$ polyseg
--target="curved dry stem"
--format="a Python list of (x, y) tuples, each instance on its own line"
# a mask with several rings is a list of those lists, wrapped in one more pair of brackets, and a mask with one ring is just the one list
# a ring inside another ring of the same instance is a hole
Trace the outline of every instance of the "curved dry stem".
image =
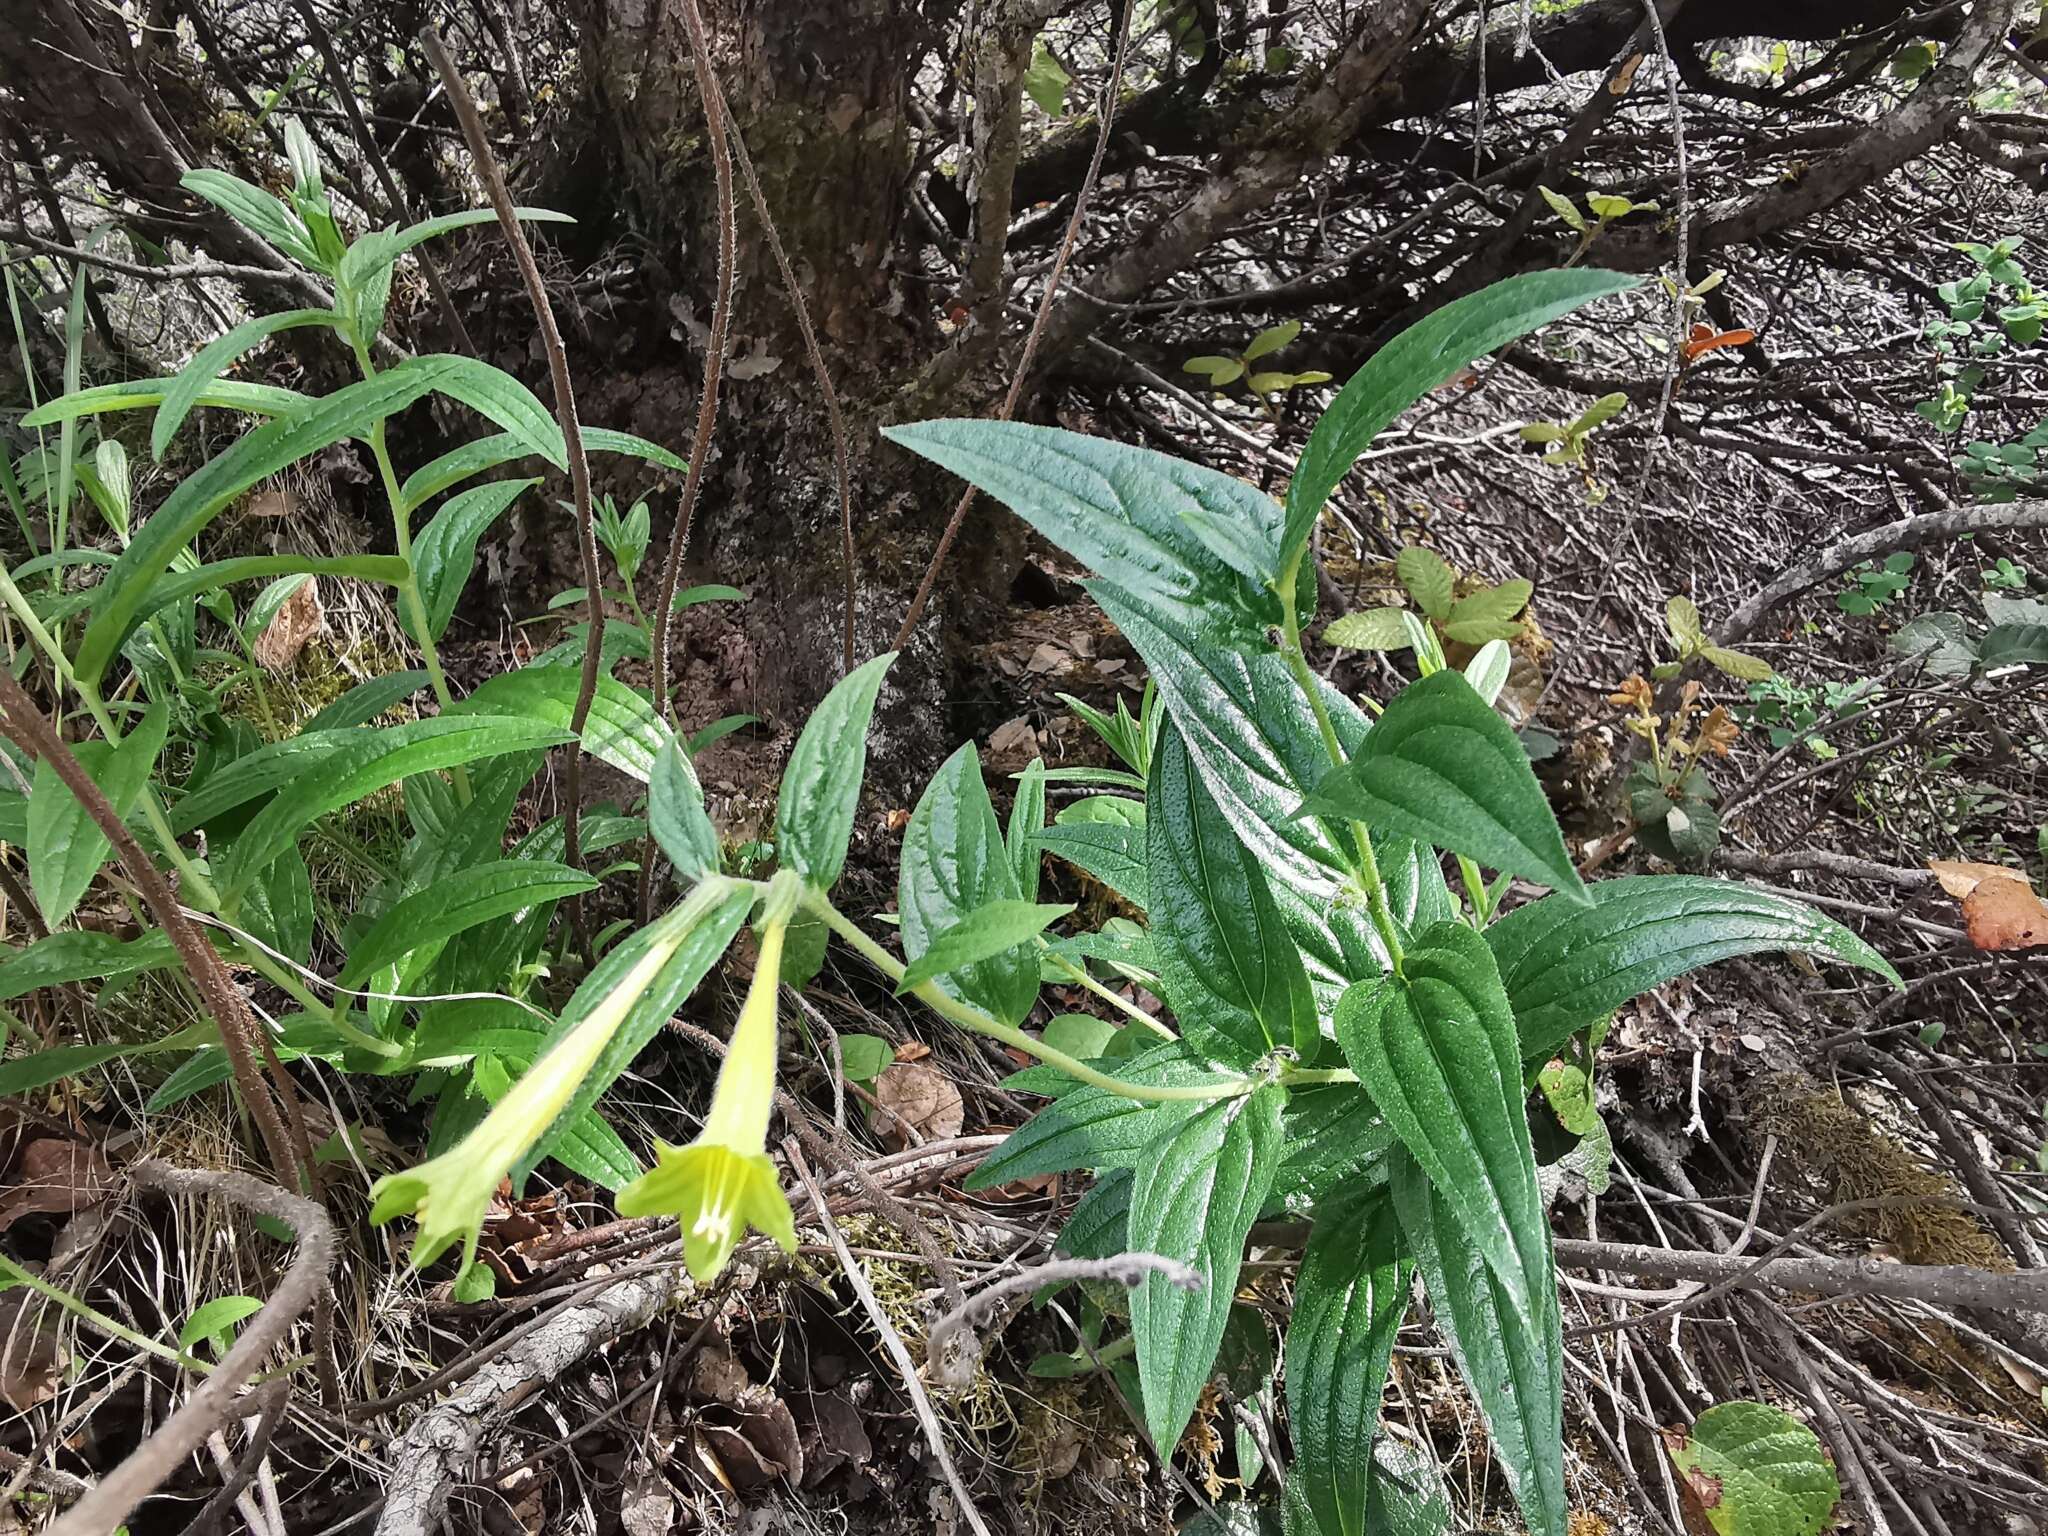
[(297, 1236), (297, 1250), (288, 1269), (264, 1307), (248, 1323), (217, 1369), (203, 1380), (170, 1418), (51, 1527), (51, 1536), (103, 1536), (124, 1523), (134, 1509), (214, 1433), (248, 1406), (238, 1395), (240, 1385), (254, 1375), (324, 1285), (334, 1257), (334, 1233), (326, 1212), (313, 1202), (242, 1173), (210, 1169), (186, 1170), (147, 1160), (131, 1169), (131, 1178), (139, 1186), (170, 1197), (219, 1195), (254, 1213), (287, 1223)]
[[(236, 1086), (256, 1122), (275, 1175), (296, 1186), (303, 1172), (278, 1107), (256, 1066), (260, 1028), (216, 952), (185, 914), (165, 878), (99, 788), (11, 672), (0, 667), (0, 728), (26, 751), (47, 762), (107, 838), (127, 874), (170, 939), (220, 1033)], [(290, 1094), (289, 1078), (279, 1077), (278, 1092)]]
[[(588, 615), (579, 687), (569, 727), (578, 739), (571, 744), (566, 772), (564, 818), (564, 863), (581, 869), (579, 838), (581, 802), (582, 735), (599, 681), (603, 635), (602, 582), (592, 510), (590, 478), (564, 343), (532, 249), (521, 227), (502, 173), (467, 87), (434, 27), (423, 29), (420, 39), (442, 80), (532, 304), (549, 366), (557, 416), (564, 436)], [(580, 892), (570, 897), (571, 922), (586, 963), (594, 964), (583, 899)]]

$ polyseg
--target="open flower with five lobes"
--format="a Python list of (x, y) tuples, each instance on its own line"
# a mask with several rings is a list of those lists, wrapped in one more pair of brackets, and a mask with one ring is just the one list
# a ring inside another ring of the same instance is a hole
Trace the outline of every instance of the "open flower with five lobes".
[(700, 1135), (685, 1148), (658, 1142), (657, 1166), (618, 1192), (617, 1207), (622, 1216), (676, 1214), (682, 1229), (686, 1267), (697, 1282), (706, 1284), (721, 1271), (749, 1227), (761, 1231), (789, 1253), (796, 1248), (793, 1214), (765, 1149), (776, 1080), (777, 1025), (776, 1004), (787, 909), (771, 913), (764, 924), (754, 974), (714, 1090), (714, 1098)]
[(690, 933), (687, 923), (671, 926), (583, 1020), (514, 1084), (471, 1132), (447, 1152), (412, 1169), (384, 1176), (372, 1188), (371, 1222), (380, 1225), (401, 1214), (415, 1213), (419, 1228), (411, 1251), (414, 1267), (424, 1267), (457, 1241), (463, 1244), (464, 1265), (474, 1262), (480, 1227), (499, 1184), (567, 1106), (626, 1017)]

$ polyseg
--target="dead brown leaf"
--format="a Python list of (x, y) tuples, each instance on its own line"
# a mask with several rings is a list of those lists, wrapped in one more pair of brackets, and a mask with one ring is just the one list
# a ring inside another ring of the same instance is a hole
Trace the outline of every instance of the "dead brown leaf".
[(266, 518), (281, 518), (289, 515), (298, 508), (298, 499), (291, 490), (281, 487), (273, 487), (255, 493), (245, 504), (242, 509), (245, 515)]
[(758, 1489), (774, 1481), (781, 1472), (780, 1467), (768, 1458), (739, 1430), (720, 1425), (700, 1424), (696, 1428), (700, 1457), (715, 1462), (721, 1481), (735, 1491)]
[(699, 1351), (693, 1363), (690, 1391), (697, 1398), (731, 1406), (742, 1402), (751, 1382), (748, 1372), (728, 1346), (712, 1345)]
[(96, 1205), (104, 1199), (115, 1181), (111, 1170), (96, 1150), (84, 1144), (57, 1137), (42, 1137), (28, 1143), (21, 1155), (13, 1185), (0, 1198), (0, 1232), (22, 1217), (31, 1214), (68, 1214)]
[(937, 1070), (922, 1064), (899, 1062), (885, 1069), (875, 1082), (875, 1098), (888, 1113), (877, 1117), (883, 1137), (899, 1149), (911, 1143), (911, 1133), (924, 1140), (943, 1140), (960, 1135), (964, 1120), (964, 1107), (958, 1088)]
[(843, 1392), (802, 1394), (796, 1404), (805, 1410), (810, 1420), (804, 1436), (806, 1483), (814, 1486), (831, 1473), (847, 1463), (864, 1464), (872, 1459), (873, 1449), (859, 1410)]
[(324, 615), (318, 592), (318, 578), (308, 577), (281, 606), (254, 643), (253, 654), (257, 664), (272, 673), (288, 668), (323, 625)]
[(1986, 880), (2003, 879), (2029, 884), (2027, 877), (2019, 871), (1992, 864), (1952, 860), (1930, 860), (1927, 866), (1948, 894), (1960, 900), (1967, 898), (1978, 885)]
[(1022, 761), (1037, 753), (1038, 745), (1037, 734), (1026, 717), (1017, 717), (996, 728), (989, 738), (988, 755), (993, 760), (1015, 758)]
[(1963, 911), (1969, 939), (1978, 950), (1993, 951), (2025, 949), (2048, 945), (2048, 905), (2021, 879), (2004, 876), (1984, 879), (1963, 899)]
[(24, 1290), (0, 1295), (0, 1399), (18, 1412), (26, 1412), (55, 1395), (67, 1362), (55, 1332), (45, 1326), (43, 1299)]

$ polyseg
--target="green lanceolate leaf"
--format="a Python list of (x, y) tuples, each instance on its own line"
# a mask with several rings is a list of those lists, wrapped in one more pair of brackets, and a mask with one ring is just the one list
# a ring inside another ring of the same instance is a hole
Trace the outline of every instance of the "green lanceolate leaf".
[(1036, 850), (1055, 855), (1100, 881), (1142, 911), (1149, 907), (1149, 884), (1146, 865), (1146, 830), (1141, 826), (1101, 822), (1078, 822), (1045, 827), (1033, 839)]
[(777, 807), (777, 847), (782, 862), (819, 890), (830, 890), (844, 865), (866, 767), (868, 729), (882, 682), (896, 655), (891, 652), (873, 658), (843, 677), (822, 700), (800, 734), (783, 775)]
[[(54, 425), (87, 416), (160, 407), (177, 380), (173, 377), (130, 381), (85, 388), (49, 401), (22, 418), (23, 427)], [(199, 406), (238, 410), (259, 416), (280, 417), (302, 414), (314, 405), (313, 398), (288, 389), (242, 381), (215, 379), (203, 388), (193, 403)]]
[(153, 589), (132, 611), (130, 627), (180, 602), (241, 582), (274, 577), (332, 576), (396, 586), (405, 581), (409, 568), (405, 560), (396, 556), (356, 555), (321, 557), (297, 555), (242, 556), (170, 572), (158, 579)]
[(922, 794), (905, 829), (899, 875), (899, 909), (905, 953), (919, 979), (936, 977), (941, 989), (1011, 1025), (1023, 1021), (1039, 991), (1039, 960), (1031, 938), (1052, 919), (1047, 916), (1010, 941), (967, 961), (938, 952), (939, 941), (976, 913), (995, 905), (1004, 909), (1027, 908), (990, 802), (976, 748), (968, 742), (947, 759)]
[(1313, 428), (1287, 492), (1282, 564), (1298, 558), (1327, 499), (1379, 432), (1410, 406), (1475, 360), (1596, 298), (1633, 287), (1640, 279), (1619, 273), (1580, 269), (1530, 273), (1508, 278), (1438, 309), (1382, 346), (1346, 384)]
[[(341, 288), (359, 291), (400, 256), (424, 241), (462, 228), (496, 221), (495, 211), (486, 207), (438, 216), (414, 224), (402, 230), (369, 231), (353, 243), (342, 260), (338, 273)], [(518, 219), (534, 222), (574, 223), (570, 216), (538, 208), (515, 207), (513, 213)]]
[(1586, 892), (1566, 849), (1553, 812), (1511, 727), (1483, 701), (1462, 674), (1444, 670), (1407, 687), (1388, 706), (1347, 764), (1323, 777), (1303, 811), (1348, 818), (1472, 858), (1492, 868), (1546, 883), (1582, 902)]
[(509, 859), (458, 870), (397, 901), (353, 947), (338, 982), (345, 987), (358, 987), (364, 978), (414, 952), (483, 923), (562, 900), (597, 887), (597, 881), (584, 872), (562, 865), (534, 859)]
[[(965, 914), (954, 923), (932, 934), (928, 946), (908, 965), (897, 987), (899, 996), (932, 979), (954, 977), (988, 961), (1021, 951), (1029, 955), (1029, 943), (1052, 923), (1074, 911), (1073, 906), (1029, 903), (1012, 899), (992, 901)], [(1004, 1022), (1017, 1023), (1029, 1009), (1028, 1005)], [(1033, 975), (1032, 996), (1035, 1001), (1037, 976)]]
[(0, 1098), (15, 1097), (83, 1073), (96, 1066), (128, 1056), (191, 1049), (219, 1038), (212, 1024), (194, 1026), (159, 1039), (136, 1042), (57, 1046), (34, 1052), (0, 1063)]
[(1107, 1171), (1092, 1184), (1070, 1214), (1054, 1245), (1062, 1255), (1083, 1258), (1105, 1258), (1128, 1251), (1128, 1217), (1134, 1177), (1128, 1168)]
[(1022, 899), (1035, 901), (1039, 892), (1042, 860), (1036, 838), (1045, 826), (1046, 796), (1046, 776), (1042, 760), (1035, 758), (1029, 768), (1019, 776), (1005, 833), (1005, 849)]
[(1280, 1116), (1286, 1090), (1270, 1084), (1247, 1096), (1209, 1105), (1148, 1146), (1135, 1170), (1127, 1235), (1133, 1250), (1155, 1253), (1187, 1263), (1203, 1277), (1203, 1289), (1190, 1293), (1153, 1274), (1132, 1292), (1131, 1313), (1147, 1428), (1162, 1455), (1170, 1455), (1196, 1406), (1214, 1366), (1234, 1296), (1246, 1238), (1272, 1184), (1282, 1142)]
[[(106, 836), (47, 760), (37, 762), (27, 807), (26, 844), (31, 890), (48, 926), (56, 929), (69, 917), (112, 851)], [(125, 817), (138, 805), (167, 732), (170, 712), (158, 704), (117, 747), (103, 742), (83, 742), (72, 749), (75, 757), (105, 796), (117, 816)]]
[(1326, 1200), (1341, 1200), (1384, 1185), (1386, 1157), (1396, 1138), (1368, 1094), (1354, 1084), (1337, 1084), (1292, 1090), (1283, 1118), (1286, 1142), (1281, 1169), (1275, 1183), (1274, 1198), (1295, 1214), (1313, 1214)]
[(1699, 1416), (1689, 1436), (1666, 1435), (1666, 1451), (1695, 1494), (1709, 1526), (1719, 1536), (1816, 1536), (1828, 1526), (1840, 1497), (1839, 1480), (1815, 1432), (1782, 1410), (1763, 1403), (1740, 1401), (1718, 1404)]
[[(1138, 1100), (1102, 1087), (1082, 1086), (1068, 1092), (1009, 1137), (976, 1168), (965, 1184), (969, 1190), (987, 1189), (1019, 1178), (1080, 1168), (1103, 1169), (1135, 1166), (1144, 1147), (1209, 1101), (1198, 1099), (1158, 1101)], [(1111, 1074), (1120, 1080), (1149, 1087), (1215, 1087), (1220, 1094), (1244, 1089), (1246, 1079), (1216, 1071), (1182, 1041), (1157, 1046), (1117, 1066)]]
[(996, 498), (1138, 605), (1213, 643), (1238, 648), (1267, 648), (1266, 631), (1283, 617), (1269, 586), (1280, 577), (1281, 510), (1269, 497), (1243, 481), (1163, 454), (1056, 429), (1017, 423), (955, 419), (885, 429), (884, 435), (961, 476)]
[(159, 463), (179, 426), (225, 367), (267, 338), (282, 331), (316, 325), (334, 325), (339, 317), (326, 309), (301, 309), (256, 317), (237, 326), (200, 349), (189, 364), (173, 378), (151, 426), (151, 454)]
[(694, 770), (680, 744), (671, 737), (657, 757), (649, 779), (648, 813), (649, 829), (681, 879), (692, 882), (719, 871), (721, 856), (720, 838), (706, 811), (702, 790)]
[(122, 981), (142, 972), (179, 963), (176, 951), (167, 934), (158, 929), (126, 942), (93, 930), (69, 930), (53, 933), (0, 959), (0, 1003), (9, 1002), (42, 988), (89, 980)]
[[(610, 676), (600, 674), (582, 734), (583, 751), (645, 783), (661, 750), (673, 736), (644, 693)], [(574, 665), (528, 667), (491, 677), (447, 713), (516, 716), (568, 730), (582, 683), (580, 669)]]
[[(1329, 768), (1329, 758), (1308, 702), (1280, 657), (1228, 652), (1157, 624), (1106, 587), (1095, 592), (1099, 602), (1144, 659), (1195, 766), (1218, 809), (1267, 874), (1271, 891), (1297, 944), (1322, 1013), (1327, 1013), (1350, 980), (1382, 970), (1386, 962), (1362, 902), (1356, 900), (1351, 851), (1333, 840), (1323, 823), (1294, 815), (1302, 797)], [(1324, 701), (1341, 741), (1353, 751), (1367, 732), (1359, 709), (1334, 690), (1324, 690)], [(1443, 881), (1432, 873), (1433, 898), (1411, 889), (1411, 898), (1447, 903)]]
[(1562, 1325), (1553, 1281), (1532, 1298), (1532, 1309), (1520, 1309), (1468, 1236), (1442, 1191), (1432, 1184), (1404, 1149), (1396, 1149), (1390, 1161), (1390, 1188), (1402, 1229), (1441, 1321), (1455, 1362), (1485, 1416), (1495, 1453), (1533, 1536), (1566, 1536), (1568, 1507), (1562, 1460)]
[(1513, 1018), (1490, 951), (1477, 931), (1455, 921), (1426, 929), (1406, 953), (1402, 974), (1361, 982), (1346, 993), (1337, 1010), (1334, 1027), (1345, 1057), (1401, 1142), (1437, 1187), (1522, 1314), (1533, 1315), (1537, 1296), (1551, 1285), (1547, 1226), (1523, 1101), (1521, 1066)]
[(1899, 975), (1883, 957), (1844, 927), (1801, 903), (1731, 882), (1691, 876), (1636, 876), (1598, 882), (1590, 888), (1592, 906), (1580, 906), (1545, 897), (1515, 910), (1489, 928), (1486, 934), (1515, 1014), (1524, 1060), (1544, 1060), (1574, 1033), (1662, 983), (1718, 960), (1765, 951), (1795, 951), (1872, 971), (1900, 987)]
[(248, 434), (179, 484), (122, 554), (100, 589), (104, 594), (80, 643), (74, 666), (83, 680), (97, 683), (168, 565), (237, 495), (285, 467), (344, 438), (361, 433), (434, 390), (463, 402), (529, 442), (535, 450), (559, 462), (559, 428), (531, 393), (506, 374), (472, 358), (431, 355), (406, 360), (376, 377), (348, 386), (316, 402), (302, 413), (274, 420)]
[(203, 774), (169, 813), (173, 831), (182, 836), (210, 823), (314, 769), (361, 736), (359, 731), (343, 728), (308, 730), (292, 738), (264, 744)]
[(1188, 1038), (1246, 1066), (1282, 1046), (1309, 1055), (1321, 1040), (1309, 981), (1257, 859), (1244, 848), (1192, 767), (1178, 730), (1162, 730), (1154, 758), (1146, 805), (1148, 913), (1153, 944), (1166, 997)]
[(755, 900), (751, 887), (717, 889), (705, 884), (694, 891), (674, 913), (614, 946), (584, 980), (552, 1029), (546, 1034), (536, 1060), (574, 1030), (643, 958), (664, 921), (685, 924), (687, 936), (632, 1007), (549, 1133), (515, 1166), (513, 1177), (516, 1188), (543, 1156), (551, 1154), (556, 1135), (577, 1124), (669, 1019), (727, 949)]
[[(467, 478), (534, 453), (526, 438), (505, 432), (465, 443), (414, 471), (401, 486), (400, 505), (409, 514), (437, 494)], [(586, 453), (607, 452), (632, 457), (678, 473), (686, 471), (687, 462), (659, 445), (629, 433), (583, 425), (581, 435)]]
[(314, 926), (314, 906), (310, 873), (297, 847), (289, 847), (258, 874), (244, 894), (238, 916), (240, 925), (267, 947), (286, 958), (301, 962), (311, 954)]
[(223, 171), (199, 167), (182, 174), (180, 186), (214, 204), (257, 235), (304, 266), (316, 267), (321, 263), (305, 225), (274, 194)]
[(431, 678), (423, 669), (411, 669), (385, 674), (355, 685), (308, 720), (302, 728), (301, 736), (327, 730), (341, 730), (373, 720), (428, 686)]
[(1383, 1192), (1319, 1216), (1302, 1259), (1286, 1342), (1288, 1423), (1296, 1451), (1288, 1488), (1306, 1502), (1317, 1536), (1365, 1536), (1380, 1403), (1394, 1344), (1408, 1301), (1413, 1267), (1402, 1247), (1400, 1227)]
[(550, 1139), (548, 1154), (577, 1174), (610, 1192), (617, 1192), (644, 1171), (629, 1147), (597, 1110), (591, 1108), (563, 1126)]
[(567, 741), (566, 733), (524, 718), (448, 715), (397, 726), (357, 731), (355, 739), (326, 756), (319, 766), (285, 785), (248, 825), (229, 850), (225, 894), (233, 899), (314, 820), (411, 775), (467, 765), (506, 753), (544, 749)]
[(444, 634), (474, 566), (476, 547), (480, 538), (524, 490), (538, 483), (537, 479), (491, 482), (454, 495), (434, 516), (413, 543), (412, 558), (431, 637), (437, 640)]

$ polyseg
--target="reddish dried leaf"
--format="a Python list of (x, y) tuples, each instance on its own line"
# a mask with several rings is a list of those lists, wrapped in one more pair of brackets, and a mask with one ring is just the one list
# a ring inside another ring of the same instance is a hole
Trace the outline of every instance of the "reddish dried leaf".
[(1979, 950), (1992, 951), (2025, 949), (2048, 945), (2048, 906), (2021, 880), (2004, 877), (1982, 880), (1962, 902), (1969, 941)]
[(1747, 327), (1716, 333), (1710, 326), (1695, 324), (1691, 335), (1681, 348), (1683, 360), (1689, 363), (1710, 352), (1725, 347), (1743, 345), (1755, 340), (1755, 332)]
[(1927, 866), (1948, 894), (1960, 900), (1966, 898), (1985, 880), (2004, 879), (2030, 884), (2023, 872), (1992, 864), (1952, 860), (1930, 860)]

